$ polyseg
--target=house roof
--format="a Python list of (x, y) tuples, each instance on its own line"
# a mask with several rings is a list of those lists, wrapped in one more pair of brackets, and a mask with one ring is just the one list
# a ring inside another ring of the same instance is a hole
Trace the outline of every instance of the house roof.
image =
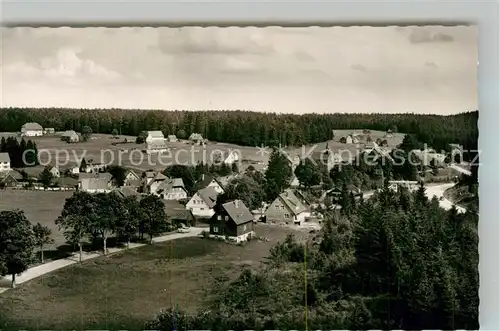
[(183, 205), (177, 201), (173, 200), (163, 200), (165, 207), (164, 209), (167, 216), (170, 219), (185, 221), (189, 221), (194, 219), (194, 217), (191, 211), (186, 209), (184, 205)]
[(292, 190), (286, 190), (285, 192), (281, 193), (278, 197), (289, 210), (291, 212), (295, 215), (297, 215), (307, 210), (307, 209), (295, 195)]
[(153, 181), (160, 181), (167, 180), (168, 178), (168, 177), (164, 175), (160, 172), (159, 172), (153, 177)]
[(176, 135), (168, 135), (168, 138), (171, 139), (177, 139)]
[(214, 179), (222, 188), (223, 186), (219, 180), (215, 177), (211, 175), (204, 175), (204, 177), (199, 181), (195, 184), (195, 188), (199, 190), (200, 189), (202, 189), (208, 187), (208, 186)]
[(222, 206), (227, 213), (234, 222), (238, 225), (244, 224), (253, 221), (253, 215), (241, 200), (235, 200), (230, 202), (224, 203)]
[(105, 180), (109, 182), (112, 178), (112, 175), (109, 173), (80, 173), (79, 176), (79, 180), (91, 178), (100, 178)]
[(10, 162), (10, 157), (8, 153), (0, 153), (0, 162)]
[(158, 186), (157, 192), (167, 192), (174, 188), (178, 187), (182, 187), (184, 190), (184, 186), (183, 182), (181, 178), (176, 178), (172, 179), (168, 179), (162, 182), (159, 187)]
[(56, 178), (55, 181), (59, 186), (70, 187), (77, 186), (78, 184), (78, 180), (74, 178), (70, 177), (58, 177), (60, 178)]
[(112, 191), (115, 192), (123, 197), (135, 196), (139, 196), (140, 195), (137, 191), (130, 187), (124, 186), (122, 186)]
[(161, 131), (148, 131), (148, 136), (151, 136), (153, 138), (164, 138), (163, 132)]
[(43, 127), (39, 124), (35, 122), (27, 122), (29, 123), (25, 123), (22, 127), (22, 129), (29, 130), (43, 130)]
[(211, 187), (207, 187), (198, 191), (197, 193), (204, 201), (207, 204), (209, 208), (211, 208), (216, 205), (218, 193)]
[(202, 135), (198, 133), (192, 133), (189, 138), (191, 140), (198, 140), (203, 139)]
[(0, 172), (0, 179), (5, 178), (9, 176), (12, 177), (17, 180), (21, 180), (23, 178), (21, 174), (17, 171), (13, 170), (9, 170), (9, 171)]
[(79, 135), (73, 130), (68, 130), (64, 132), (63, 132), (62, 136), (70, 137), (77, 136)]
[(84, 178), (80, 180), (82, 190), (104, 190), (108, 189), (108, 185), (109, 181), (105, 178), (99, 177), (96, 177), (92, 178)]
[(130, 169), (127, 169), (126, 172), (126, 176), (128, 176), (128, 174), (132, 174), (135, 178), (140, 179), (140, 178), (137, 174), (137, 173)]

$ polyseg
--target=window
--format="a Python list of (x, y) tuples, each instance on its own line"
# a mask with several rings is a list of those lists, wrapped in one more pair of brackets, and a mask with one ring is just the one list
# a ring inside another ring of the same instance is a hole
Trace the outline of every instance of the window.
[(286, 218), (290, 218), (290, 215), (287, 213), (285, 213), (284, 216)]
[(247, 226), (246, 223), (243, 227), (243, 231), (246, 231), (247, 230)]
[(222, 215), (218, 215), (217, 219), (220, 220), (224, 219), (223, 218), (223, 216)]
[(200, 208), (200, 210), (205, 210), (205, 208)]
[(214, 233), (218, 233), (218, 228), (217, 227), (213, 227), (213, 231)]

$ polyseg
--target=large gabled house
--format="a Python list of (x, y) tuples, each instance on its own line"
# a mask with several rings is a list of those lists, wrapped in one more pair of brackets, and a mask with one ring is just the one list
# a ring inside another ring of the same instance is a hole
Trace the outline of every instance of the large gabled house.
[(390, 154), (390, 150), (385, 148), (380, 147), (377, 143), (372, 141), (364, 146), (363, 154), (366, 156), (366, 160), (370, 162), (374, 162), (381, 158), (385, 158), (389, 160), (394, 161), (394, 160)]
[(211, 187), (206, 187), (196, 192), (191, 198), (186, 205), (186, 209), (190, 209), (195, 217), (204, 218), (210, 218), (214, 213), (214, 207), (217, 201), (218, 193)]
[(265, 218), (266, 222), (275, 223), (296, 224), (300, 225), (304, 222), (306, 217), (310, 216), (310, 213), (308, 209), (293, 192), (292, 190), (288, 189), (282, 193), (271, 203), (266, 211)]
[(139, 187), (141, 182), (141, 180), (140, 176), (136, 174), (133, 170), (129, 169), (127, 169), (125, 174), (124, 185), (124, 186)]
[(188, 195), (183, 182), (182, 178), (174, 178), (170, 179), (167, 179), (162, 182), (156, 190), (155, 194), (161, 197), (166, 200), (182, 200), (187, 199)]
[(22, 185), (20, 183), (22, 179), (22, 175), (16, 171), (12, 170), (8, 171), (6, 171), (0, 172), (0, 186), (5, 187), (14, 187)]
[(252, 214), (241, 200), (236, 200), (219, 205), (214, 214), (210, 220), (210, 229), (209, 234), (213, 237), (218, 237), (230, 240), (238, 243), (240, 242), (247, 241), (254, 233), (254, 227), (253, 216)]
[(42, 136), (44, 132), (43, 127), (39, 124), (35, 122), (28, 122), (30, 123), (25, 123), (21, 128), (21, 135), (24, 136)]
[(156, 194), (159, 188), (165, 180), (169, 179), (169, 178), (161, 173), (162, 172), (153, 173), (153, 175), (151, 178), (151, 172), (146, 172), (145, 183), (144, 189), (143, 190), (145, 193)]
[(108, 173), (89, 173), (85, 174), (80, 174), (79, 182), (78, 185), (78, 189), (85, 192), (92, 193), (108, 193), (113, 190), (112, 179), (112, 175)]
[(192, 133), (189, 138), (189, 139), (192, 143), (196, 145), (200, 145), (204, 144), (204, 140), (202, 135), (198, 133)]
[(63, 132), (61, 136), (61, 139), (69, 143), (76, 143), (80, 141), (80, 137), (78, 133), (77, 133), (73, 130), (68, 130), (64, 132)]
[(145, 140), (146, 143), (156, 142), (160, 142), (164, 143), (165, 142), (165, 138), (163, 132), (161, 131), (147, 131), (147, 136)]
[(224, 187), (222, 183), (215, 177), (208, 175), (202, 174), (202, 177), (200, 181), (195, 185), (195, 189), (198, 190), (208, 187), (210, 187), (214, 189), (218, 194), (220, 194), (224, 193)]

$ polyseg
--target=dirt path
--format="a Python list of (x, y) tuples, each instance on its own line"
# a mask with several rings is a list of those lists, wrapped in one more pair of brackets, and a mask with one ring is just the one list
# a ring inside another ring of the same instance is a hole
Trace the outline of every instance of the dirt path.
[[(16, 277), (16, 285), (18, 285), (43, 275), (68, 266), (79, 262), (79, 253), (75, 252), (70, 257), (53, 261), (30, 268)], [(201, 228), (191, 228), (190, 233), (175, 233), (153, 238), (154, 243), (167, 241), (189, 237), (195, 237), (201, 234), (202, 231), (207, 229)], [(2, 293), (9, 289), (12, 281), (12, 276), (8, 275), (0, 279), (0, 293)], [(99, 257), (103, 254), (97, 253), (84, 253), (82, 256), (82, 260), (87, 260)], [(128, 249), (126, 248), (108, 248), (108, 254), (116, 253)], [(131, 249), (145, 246), (145, 244), (131, 243), (129, 248)]]

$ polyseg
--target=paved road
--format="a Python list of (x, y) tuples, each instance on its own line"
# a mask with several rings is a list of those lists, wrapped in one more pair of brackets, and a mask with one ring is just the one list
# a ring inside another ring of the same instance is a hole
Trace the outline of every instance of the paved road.
[[(43, 275), (79, 262), (79, 253), (75, 252), (70, 257), (53, 261), (33, 267), (29, 269), (20, 275), (16, 276), (16, 285), (18, 285)], [(189, 233), (174, 233), (159, 237), (153, 238), (153, 243), (163, 242), (182, 238), (199, 236), (198, 235), (207, 228), (198, 228), (193, 227)], [(9, 275), (0, 279), (0, 293), (1, 293), (9, 289), (13, 277)], [(101, 253), (84, 253), (82, 256), (82, 260), (87, 260), (99, 257)], [(108, 254), (111, 254), (125, 250), (127, 248), (108, 248)], [(145, 244), (131, 243), (130, 249), (145, 246)]]
[[(442, 200), (439, 201), (440, 205), (443, 209), (447, 210), (451, 209), (454, 204), (450, 201), (444, 197), (444, 192), (449, 188), (453, 187), (456, 183), (444, 183), (446, 184), (431, 185), (427, 185), (426, 188), (426, 194), (430, 200), (431, 199), (435, 196), (440, 200), (442, 196)], [(465, 213), (465, 208), (455, 205), (456, 208), (459, 213)]]
[(459, 172), (468, 176), (471, 176), (471, 171), (468, 170), (463, 168), (464, 167), (459, 166), (455, 164), (451, 164), (449, 167)]

